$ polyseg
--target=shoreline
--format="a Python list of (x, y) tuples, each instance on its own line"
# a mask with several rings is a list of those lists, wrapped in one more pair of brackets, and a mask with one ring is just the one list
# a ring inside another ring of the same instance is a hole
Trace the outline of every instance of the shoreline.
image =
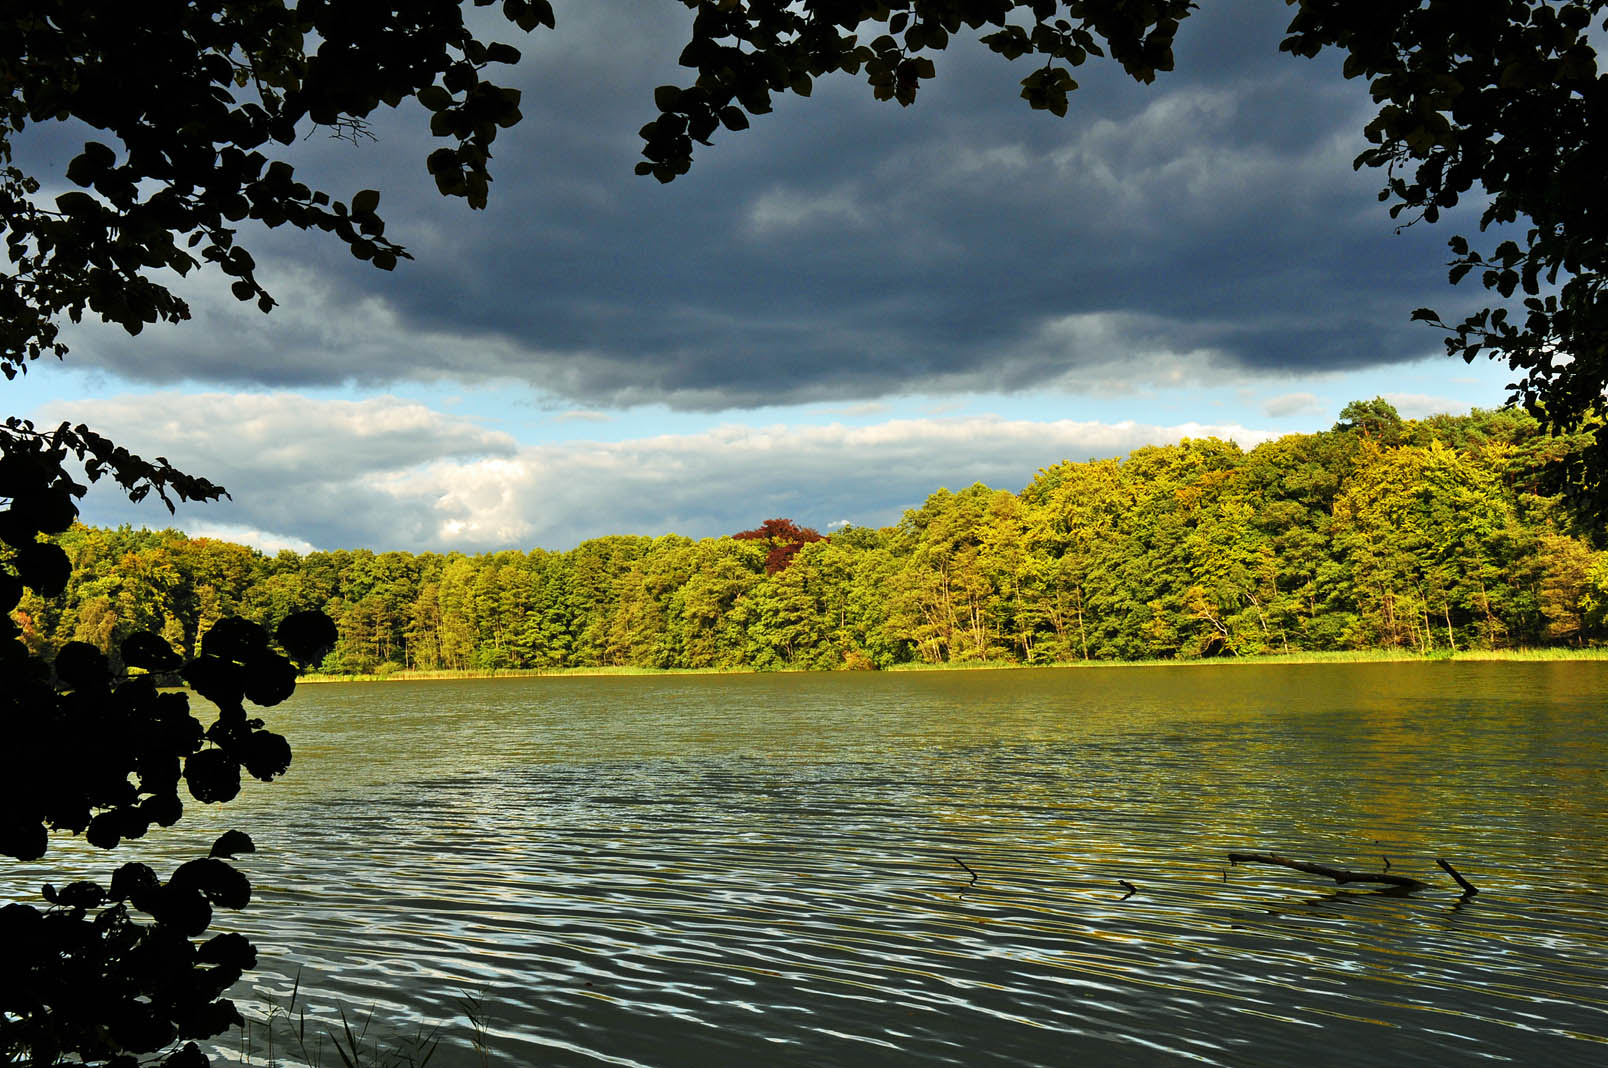
[[(1429, 655), (1398, 651), (1352, 651), (1272, 654), (1263, 656), (1121, 661), (1087, 660), (1034, 664), (992, 661), (899, 664), (881, 671), (886, 673), (964, 671), (1123, 668), (1174, 668), (1178, 667), (1337, 664), (1354, 663), (1593, 662), (1608, 662), (1608, 648), (1580, 649), (1534, 649), (1465, 651), (1453, 653), (1440, 649)], [(543, 669), (468, 669), (398, 670), (382, 674), (309, 674), (298, 679), (297, 684), (402, 682), (587, 677), (703, 675), (802, 674), (833, 673), (847, 669), (661, 668), (628, 666)]]

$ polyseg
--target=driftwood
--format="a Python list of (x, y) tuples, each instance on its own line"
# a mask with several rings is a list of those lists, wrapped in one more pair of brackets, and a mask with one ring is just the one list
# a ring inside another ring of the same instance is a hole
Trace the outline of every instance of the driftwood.
[(1478, 889), (1466, 879), (1445, 859), (1437, 858), (1436, 863), (1457, 882), (1464, 892), (1464, 897), (1471, 897), (1479, 893)]
[(1378, 873), (1357, 872), (1321, 864), (1294, 860), (1270, 853), (1229, 853), (1228, 858), (1232, 866), (1242, 863), (1258, 863), (1276, 865), (1333, 879), (1337, 884), (1358, 883), (1372, 883), (1401, 887), (1408, 890), (1426, 889), (1429, 884), (1409, 877), (1382, 872)]

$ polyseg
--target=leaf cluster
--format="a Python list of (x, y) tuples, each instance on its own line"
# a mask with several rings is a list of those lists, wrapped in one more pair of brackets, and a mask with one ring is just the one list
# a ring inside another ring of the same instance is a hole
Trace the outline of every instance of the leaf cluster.
[(1010, 60), (1029, 54), (1043, 59), (1043, 65), (1023, 79), (1021, 95), (1034, 108), (1065, 116), (1068, 93), (1078, 87), (1069, 71), (1090, 57), (1108, 54), (1136, 79), (1146, 83), (1173, 66), (1172, 43), (1180, 21), (1196, 6), (1189, 0), (990, 0), (824, 0), (802, 5), (782, 0), (682, 0), (695, 13), (690, 40), (680, 56), (681, 64), (698, 72), (692, 85), (660, 87), (654, 95), (659, 117), (642, 128), (644, 160), (636, 171), (665, 183), (690, 170), (694, 142), (705, 145), (720, 127), (735, 131), (749, 127), (749, 116), (769, 113), (776, 92), (810, 96), (814, 80), (839, 71), (864, 77), (876, 99), (913, 105), (921, 83), (937, 74), (931, 53), (943, 50), (963, 30), (988, 31), (981, 39), (992, 50)]
[[(1483, 200), (1478, 229), (1509, 234), (1490, 251), (1479, 251), (1461, 234), (1450, 239), (1449, 280), (1455, 284), (1476, 272), (1483, 286), (1505, 300), (1521, 294), (1519, 307), (1486, 307), (1450, 324), (1432, 309), (1418, 309), (1413, 317), (1443, 329), (1448, 354), (1470, 361), (1483, 354), (1504, 360), (1518, 376), (1509, 386), (1513, 398), (1550, 427), (1572, 431), (1601, 410), (1608, 379), (1608, 222), (1596, 208), (1608, 164), (1608, 146), (1598, 132), (1608, 111), (1608, 79), (1601, 74), (1591, 36), (1605, 21), (1608, 0), (1504, 0), (1498, 3), (1429, 3), (1401, 0), (1362, 5), (1335, 0), (1288, 0), (1298, 7), (1281, 48), (1308, 57), (1330, 46), (1346, 52), (1345, 75), (1366, 78), (1379, 111), (1363, 130), (1371, 144), (1354, 165), (1382, 168), (1387, 180), (1379, 195), (1394, 218), (1432, 223), (1466, 197)], [(1608, 497), (1608, 429), (1598, 425), (1590, 452), (1580, 457), (1571, 482), (1601, 506)]]
[[(141, 1056), (173, 1048), (161, 1062), (169, 1068), (191, 1068), (209, 1063), (195, 1043), (242, 1023), (234, 1004), (222, 996), (257, 960), (253, 944), (237, 933), (216, 934), (199, 944), (191, 940), (205, 933), (214, 906), (239, 909), (250, 899), (247, 878), (222, 859), (254, 848), (248, 837), (231, 831), (216, 842), (210, 856), (182, 863), (165, 882), (143, 863), (126, 863), (114, 871), (108, 888), (87, 880), (43, 889), (47, 910), (15, 902), (0, 908), (0, 940), (8, 949), (0, 972), (0, 1054), (10, 1063), (53, 1064), (68, 1055), (85, 1062), (127, 1068), (150, 1062)], [(136, 921), (135, 912), (153, 917), (149, 924)]]
[[(380, 9), (325, 0), (179, 0), (134, 6), (19, 0), (0, 11), (0, 224), (11, 265), (0, 277), (0, 371), (10, 378), (43, 354), (63, 355), (58, 322), (92, 313), (137, 335), (147, 323), (188, 319), (189, 306), (157, 278), (163, 269), (184, 275), (205, 263), (232, 279), (233, 294), (267, 311), (275, 304), (236, 235), (243, 220), (331, 232), (359, 258), (388, 271), (409, 253), (386, 236), (376, 190), (363, 190), (343, 200), (298, 181), (292, 164), (273, 157), (311, 123), (353, 140), (366, 133), (370, 114), (415, 98), (430, 112), (431, 133), (447, 142), (425, 161), (441, 192), (484, 208), (495, 133), (519, 120), (519, 93), (483, 77), (489, 64), (516, 62), (521, 53), (509, 44), (482, 41), (466, 26), (464, 5), (454, 0), (409, 0)], [(10, 138), (32, 124), (76, 119), (99, 132), (69, 164), (65, 176), (77, 189), (40, 203), (41, 179), (13, 164)], [(548, 0), (501, 0), (502, 15), (525, 32), (554, 24)]]
[[(105, 652), (84, 641), (66, 642), (49, 661), (25, 647), (12, 612), (24, 594), (55, 596), (67, 586), (72, 566), (65, 552), (47, 538), (71, 527), (84, 489), (62, 467), (71, 455), (84, 462), (91, 481), (110, 473), (136, 500), (154, 489), (165, 502), (217, 498), (222, 489), (126, 453), (81, 426), (42, 433), (23, 421), (9, 420), (0, 434), (0, 655), (0, 721), (6, 733), (7, 773), (0, 781), (0, 855), (33, 861), (47, 854), (51, 831), (76, 833), (103, 850), (177, 822), (183, 813), (180, 784), (200, 803), (228, 801), (238, 793), (242, 771), (266, 782), (284, 773), (292, 759), (288, 742), (245, 711), (245, 700), (268, 707), (284, 700), (294, 689), (296, 662), (320, 660), (336, 638), (332, 622), (320, 611), (288, 615), (277, 628), (278, 652), (262, 627), (237, 618), (222, 618), (203, 637), (199, 656), (187, 661), (156, 633), (134, 632), (120, 644), (124, 672), (115, 672)], [(46, 910), (15, 902), (0, 910), (0, 1061), (52, 1064), (64, 1057), (123, 1066), (184, 1041), (164, 1062), (174, 1066), (206, 1063), (192, 1039), (209, 1037), (240, 1021), (225, 992), (255, 960), (255, 949), (240, 935), (221, 934), (195, 945), (210, 925), (214, 906), (239, 910), (250, 901), (249, 882), (226, 858), (254, 849), (248, 836), (231, 831), (217, 840), (209, 856), (181, 864), (165, 882), (143, 863), (124, 863), (105, 887), (90, 880), (43, 888)], [(158, 689), (158, 680), (177, 676), (219, 708), (209, 726), (196, 719), (186, 692)]]
[(803, 545), (828, 540), (812, 528), (800, 527), (791, 520), (779, 517), (766, 520), (760, 527), (735, 533), (731, 537), (736, 540), (747, 540), (763, 542), (769, 549), (763, 567), (767, 575), (773, 575), (787, 568)]

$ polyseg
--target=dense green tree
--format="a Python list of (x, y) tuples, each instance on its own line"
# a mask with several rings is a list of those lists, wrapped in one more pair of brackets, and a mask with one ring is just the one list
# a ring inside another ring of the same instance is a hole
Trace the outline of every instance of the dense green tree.
[(1505, 542), (1514, 526), (1511, 499), (1504, 495), (1494, 474), (1468, 456), (1433, 442), (1426, 448), (1381, 449), (1367, 442), (1357, 470), (1335, 504), (1336, 539), (1348, 556), (1362, 627), (1351, 639), (1359, 645), (1409, 646), (1424, 652), (1441, 645), (1454, 649), (1472, 644), (1499, 645), (1508, 628), (1496, 610), (1504, 578), (1503, 560), (1513, 555)]
[(1393, 445), (1399, 443), (1404, 432), (1404, 423), (1396, 408), (1382, 397), (1376, 397), (1370, 401), (1353, 401), (1344, 406), (1334, 427), (1338, 432), (1353, 432), (1364, 438), (1385, 445)]

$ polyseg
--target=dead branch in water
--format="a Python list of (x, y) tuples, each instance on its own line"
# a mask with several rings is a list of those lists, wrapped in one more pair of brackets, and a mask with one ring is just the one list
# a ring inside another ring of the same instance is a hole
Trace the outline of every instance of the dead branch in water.
[(1445, 872), (1451, 876), (1464, 891), (1464, 896), (1468, 897), (1478, 894), (1479, 890), (1459, 873), (1449, 862), (1441, 858), (1437, 858), (1436, 862)]
[(1127, 880), (1121, 879), (1116, 880), (1126, 891), (1126, 892), (1121, 900), (1125, 900), (1138, 892), (1137, 886)]
[(971, 875), (971, 880), (968, 886), (975, 886), (978, 881), (978, 874), (968, 865), (958, 857), (951, 858)]
[(1321, 864), (1294, 860), (1270, 853), (1229, 853), (1228, 858), (1232, 866), (1242, 863), (1258, 863), (1276, 865), (1333, 879), (1337, 884), (1358, 883), (1374, 883), (1401, 887), (1410, 890), (1426, 889), (1429, 884), (1409, 877), (1384, 873), (1357, 872)]

